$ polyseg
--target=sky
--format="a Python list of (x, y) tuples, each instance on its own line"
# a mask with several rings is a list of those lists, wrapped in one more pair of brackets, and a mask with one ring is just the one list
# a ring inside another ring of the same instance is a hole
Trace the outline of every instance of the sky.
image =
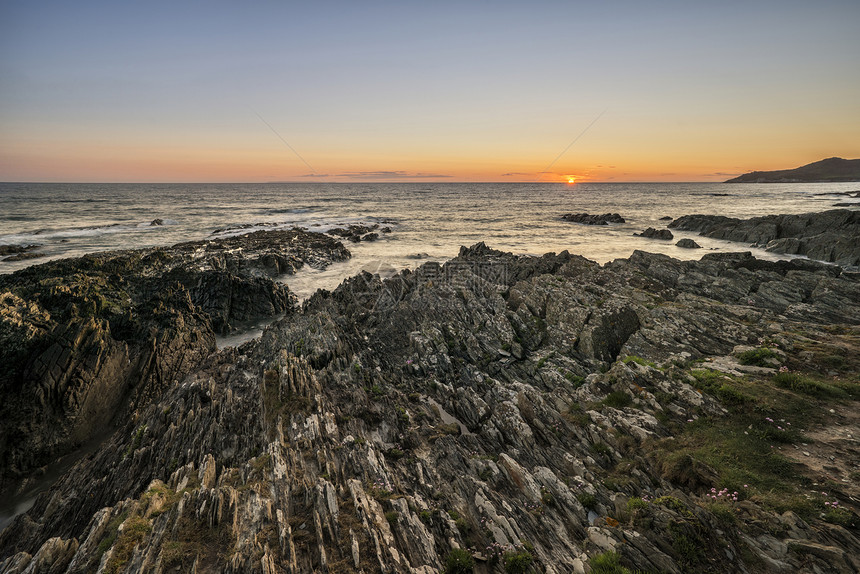
[(860, 3), (856, 1), (577, 1), (275, 1), (17, 1), (0, 0), (0, 181), (131, 182), (414, 181), (720, 181), (748, 171), (792, 168), (828, 157), (860, 158)]

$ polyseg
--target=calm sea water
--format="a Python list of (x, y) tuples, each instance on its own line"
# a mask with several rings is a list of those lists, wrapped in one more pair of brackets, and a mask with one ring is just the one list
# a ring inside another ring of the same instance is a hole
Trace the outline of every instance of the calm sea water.
[[(372, 243), (348, 244), (354, 258), (323, 271), (308, 269), (284, 280), (303, 298), (320, 287), (333, 288), (344, 278), (363, 269), (385, 275), (432, 260), (439, 261), (455, 256), (460, 246), (484, 241), (491, 247), (517, 253), (537, 255), (565, 249), (602, 263), (629, 255), (637, 248), (685, 259), (698, 258), (709, 250), (740, 250), (747, 246), (701, 238), (692, 234), (676, 233), (676, 238), (693, 237), (705, 250), (684, 250), (666, 242), (632, 236), (648, 227), (664, 227), (661, 217), (700, 213), (742, 217), (827, 210), (839, 202), (858, 202), (839, 193), (858, 189), (858, 184), (721, 184), (717, 183), (607, 184), (418, 183), (376, 184), (62, 184), (2, 183), (0, 187), (0, 245), (38, 245), (43, 258), (17, 262), (0, 262), (0, 274), (52, 259), (105, 250), (165, 245), (210, 237), (226, 228), (260, 224), (260, 228), (301, 226), (313, 231), (351, 223), (386, 224), (394, 230)], [(558, 216), (568, 212), (620, 213), (628, 223), (608, 226), (584, 226), (561, 221)], [(779, 257), (759, 251), (757, 255), (769, 258)], [(163, 225), (150, 224), (158, 218)]]

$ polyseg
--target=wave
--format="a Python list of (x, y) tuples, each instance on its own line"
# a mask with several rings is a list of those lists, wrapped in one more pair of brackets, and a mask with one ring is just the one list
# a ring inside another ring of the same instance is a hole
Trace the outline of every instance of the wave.
[(55, 229), (44, 228), (3, 235), (0, 235), (0, 244), (11, 245), (31, 245), (36, 244), (40, 245), (53, 240), (58, 240), (79, 238), (96, 237), (103, 235), (139, 232), (145, 229), (150, 229), (154, 230), (164, 226), (178, 225), (177, 221), (169, 219), (158, 219), (148, 222), (143, 222), (136, 224), (110, 224), (98, 226), (90, 226)]
[(291, 214), (297, 214), (308, 213), (318, 211), (321, 207), (313, 205), (315, 206), (302, 207), (300, 208), (269, 208), (261, 210), (260, 213), (266, 215)]
[(333, 229), (340, 228), (346, 228), (352, 225), (360, 225), (377, 224), (381, 226), (398, 226), (397, 222), (385, 217), (348, 217), (346, 218), (330, 219), (326, 218), (316, 219), (290, 220), (278, 222), (265, 222), (241, 224), (215, 229), (210, 233), (210, 237), (226, 237), (242, 235), (258, 231), (269, 230), (287, 230), (295, 228), (321, 233), (327, 233)]

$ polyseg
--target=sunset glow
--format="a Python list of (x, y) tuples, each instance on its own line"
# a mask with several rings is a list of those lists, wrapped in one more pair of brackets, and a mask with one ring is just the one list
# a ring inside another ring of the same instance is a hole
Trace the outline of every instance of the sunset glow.
[[(249, 9), (218, 3), (202, 13), (165, 3), (152, 6), (94, 1), (53, 5), (48, 11), (31, 2), (12, 1), (0, 10), (0, 71), (4, 77), (0, 115), (0, 181), (556, 181), (720, 181), (744, 172), (797, 166), (829, 156), (860, 157), (860, 75), (844, 73), (856, 65), (860, 43), (854, 24), (860, 20), (860, 3), (794, 4), (754, 2), (740, 11), (702, 4), (648, 6), (632, 2), (610, 7), (579, 3), (502, 3), (491, 13), (474, 4), (337, 3), (337, 7), (260, 3)], [(558, 74), (559, 61), (576, 74)]]

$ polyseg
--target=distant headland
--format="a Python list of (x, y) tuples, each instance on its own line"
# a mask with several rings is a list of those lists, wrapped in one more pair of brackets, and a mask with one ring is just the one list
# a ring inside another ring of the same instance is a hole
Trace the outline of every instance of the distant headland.
[(824, 182), (845, 182), (860, 181), (860, 159), (849, 160), (836, 157), (832, 157), (793, 169), (773, 171), (754, 171), (726, 181), (725, 183), (790, 183), (799, 182), (803, 183)]

